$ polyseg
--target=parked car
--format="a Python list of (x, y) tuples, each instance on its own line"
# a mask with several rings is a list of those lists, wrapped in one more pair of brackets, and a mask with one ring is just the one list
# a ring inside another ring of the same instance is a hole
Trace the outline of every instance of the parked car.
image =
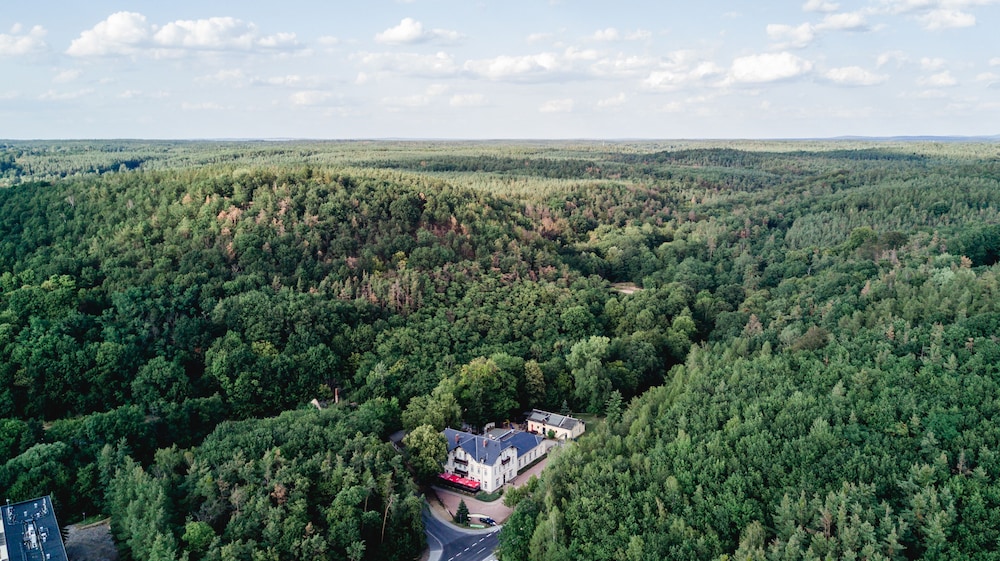
[(479, 517), (480, 522), (489, 526), (496, 526), (497, 524), (496, 522), (493, 518), (489, 517)]

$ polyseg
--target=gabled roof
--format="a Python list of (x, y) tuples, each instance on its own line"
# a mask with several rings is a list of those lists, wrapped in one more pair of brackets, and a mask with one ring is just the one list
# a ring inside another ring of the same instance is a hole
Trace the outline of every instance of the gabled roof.
[(489, 465), (495, 464), (502, 454), (503, 450), (509, 447), (506, 443), (489, 439), (485, 436), (478, 436), (462, 431), (446, 428), (444, 433), (448, 443), (448, 451), (451, 452), (456, 448), (460, 447), (477, 462)]
[(517, 456), (519, 457), (529, 452), (541, 444), (545, 440), (541, 436), (521, 431), (514, 431), (514, 434), (508, 436), (505, 441), (514, 446), (517, 450)]
[(498, 429), (485, 436), (475, 435), (462, 431), (446, 428), (444, 434), (447, 440), (449, 453), (460, 447), (473, 458), (480, 463), (491, 465), (495, 463), (506, 449), (514, 447), (517, 457), (526, 454), (541, 443), (544, 439), (540, 436), (512, 429), (504, 431)]
[(527, 420), (545, 424), (545, 425), (571, 430), (578, 424), (584, 421), (567, 416), (535, 409), (533, 409)]

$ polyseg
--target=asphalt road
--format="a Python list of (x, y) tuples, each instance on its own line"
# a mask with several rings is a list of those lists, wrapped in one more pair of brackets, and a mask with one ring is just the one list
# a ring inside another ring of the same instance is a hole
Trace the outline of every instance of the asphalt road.
[(425, 508), (422, 514), (430, 550), (429, 561), (481, 561), (491, 556), (498, 544), (498, 535), (501, 527), (496, 527), (480, 530), (469, 530), (461, 529), (439, 519), (431, 513), (429, 509)]

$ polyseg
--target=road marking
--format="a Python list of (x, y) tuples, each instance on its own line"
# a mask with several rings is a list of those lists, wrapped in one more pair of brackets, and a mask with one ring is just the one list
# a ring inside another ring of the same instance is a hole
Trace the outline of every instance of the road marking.
[(463, 552), (464, 554), (464, 552), (468, 552), (470, 548), (469, 549), (468, 547), (464, 549)]
[(484, 553), (482, 552), (486, 551), (486, 549), (485, 547), (481, 549), (477, 552), (475, 553), (479, 554)]

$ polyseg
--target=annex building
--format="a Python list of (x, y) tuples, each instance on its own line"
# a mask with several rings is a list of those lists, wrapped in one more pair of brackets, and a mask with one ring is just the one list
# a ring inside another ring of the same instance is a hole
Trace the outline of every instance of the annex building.
[(543, 445), (544, 440), (541, 436), (513, 429), (493, 429), (485, 435), (476, 435), (446, 427), (444, 432), (448, 445), (448, 457), (444, 467), (445, 473), (454, 475), (481, 483), (481, 489), (487, 492), (495, 491), (516, 477), (520, 470), (542, 457), (548, 449)]
[(2, 524), (0, 524), (0, 561), (67, 561), (67, 556), (57, 520), (49, 496), (36, 499), (2, 506)]
[(535, 409), (533, 409), (527, 418), (528, 431), (545, 436), (551, 431), (557, 439), (566, 440), (574, 440), (585, 432), (585, 424), (582, 420), (567, 416)]

